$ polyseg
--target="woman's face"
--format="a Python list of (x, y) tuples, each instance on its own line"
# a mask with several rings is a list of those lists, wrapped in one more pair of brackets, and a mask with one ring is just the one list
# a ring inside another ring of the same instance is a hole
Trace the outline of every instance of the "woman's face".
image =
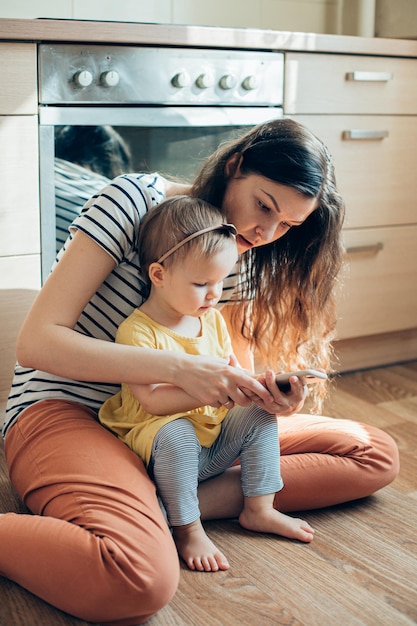
[(239, 171), (229, 179), (223, 201), (222, 208), (229, 222), (234, 224), (238, 232), (237, 241), (239, 253), (273, 242), (287, 233), (290, 228), (298, 226), (304, 222), (307, 218), (318, 206), (318, 199), (306, 197), (293, 188), (276, 182), (257, 174), (240, 175)]

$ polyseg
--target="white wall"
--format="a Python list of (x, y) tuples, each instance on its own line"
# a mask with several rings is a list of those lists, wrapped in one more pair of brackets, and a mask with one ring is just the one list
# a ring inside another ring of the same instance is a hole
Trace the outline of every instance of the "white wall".
[(369, 36), (400, 37), (417, 37), (417, 0), (250, 0), (246, 2), (242, 0), (35, 0), (0, 0), (0, 18), (30, 18), (45, 17), (50, 18), (147, 22), (269, 29), (321, 33)]
[(338, 28), (341, 0), (251, 0), (247, 3), (239, 0), (37, 0), (0, 0), (0, 18), (34, 18), (38, 17), (150, 22), (257, 28), (322, 33), (336, 33)]
[(391, 0), (377, 0), (375, 25), (376, 35), (383, 37), (392, 37), (417, 39), (417, 0), (395, 0), (395, 3)]

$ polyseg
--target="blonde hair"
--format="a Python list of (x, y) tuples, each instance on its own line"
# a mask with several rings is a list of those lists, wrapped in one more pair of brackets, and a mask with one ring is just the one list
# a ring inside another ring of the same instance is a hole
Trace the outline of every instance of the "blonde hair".
[(185, 258), (190, 252), (199, 257), (207, 258), (231, 243), (235, 245), (234, 228), (226, 224), (222, 213), (215, 207), (203, 200), (189, 196), (174, 196), (154, 207), (148, 212), (141, 223), (138, 240), (139, 262), (144, 276), (148, 275), (149, 266), (163, 258), (167, 252), (187, 238), (204, 230), (211, 228), (208, 232), (204, 232), (186, 242), (161, 262), (168, 268)]

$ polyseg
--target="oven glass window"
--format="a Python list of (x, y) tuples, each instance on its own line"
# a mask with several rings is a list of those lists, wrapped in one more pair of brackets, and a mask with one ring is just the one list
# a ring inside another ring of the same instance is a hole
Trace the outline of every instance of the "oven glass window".
[(105, 186), (109, 180), (122, 173), (129, 172), (157, 172), (168, 178), (183, 182), (191, 182), (207, 156), (214, 152), (221, 143), (240, 135), (246, 130), (246, 126), (171, 127), (83, 126), (56, 126), (55, 131), (55, 204), (56, 226), (56, 252), (60, 249), (68, 235), (68, 227), (78, 214), (87, 200)]
[(189, 128), (135, 128), (117, 127), (118, 131), (127, 142), (131, 148), (134, 171), (152, 172), (156, 171), (164, 175), (173, 177), (185, 182), (191, 182), (194, 176), (207, 156), (214, 152), (221, 143), (238, 136), (244, 132), (245, 127), (226, 127)]

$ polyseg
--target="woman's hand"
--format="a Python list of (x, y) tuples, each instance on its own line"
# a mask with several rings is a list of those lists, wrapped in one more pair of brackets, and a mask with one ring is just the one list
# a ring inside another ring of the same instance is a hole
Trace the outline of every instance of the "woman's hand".
[(274, 406), (274, 397), (270, 392), (269, 388), (257, 380), (252, 373), (229, 364), (222, 360), (211, 357), (188, 355), (183, 355), (183, 363), (177, 368), (175, 378), (172, 382), (183, 389), (190, 395), (199, 399), (201, 406), (208, 405), (219, 407), (223, 405), (230, 409), (233, 403), (242, 406), (249, 406), (254, 396), (267, 406)]
[(290, 391), (286, 392), (282, 392), (277, 385), (275, 381), (275, 377), (276, 373), (272, 370), (267, 370), (265, 373), (257, 377), (257, 380), (271, 392), (271, 400), (266, 401), (262, 398), (250, 393), (249, 390), (245, 390), (246, 395), (250, 397), (252, 401), (270, 413), (276, 414), (280, 416), (288, 416), (301, 411), (307, 394), (307, 388), (298, 377), (293, 376), (289, 379), (290, 385)]

